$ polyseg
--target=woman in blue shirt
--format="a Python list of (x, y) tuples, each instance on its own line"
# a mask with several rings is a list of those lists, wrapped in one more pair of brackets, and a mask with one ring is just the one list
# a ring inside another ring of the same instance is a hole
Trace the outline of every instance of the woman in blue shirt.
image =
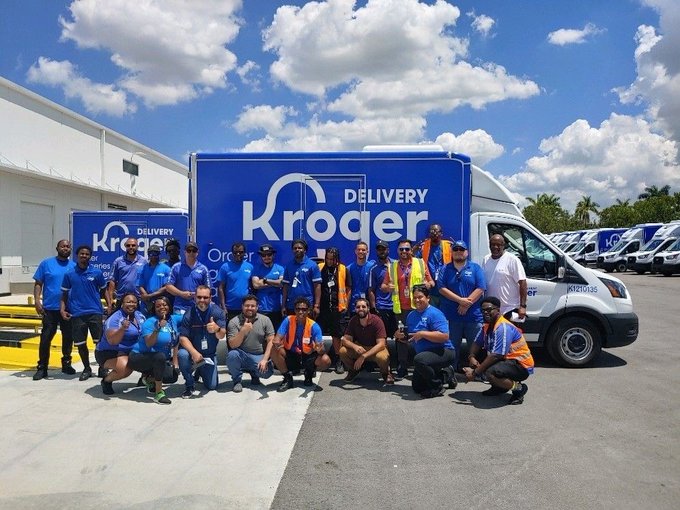
[[(430, 305), (430, 296), (428, 287), (422, 284), (413, 286), (412, 293), (415, 309), (411, 311), (407, 317), (407, 328), (409, 340), (415, 348), (414, 369), (412, 384), (413, 390), (424, 398), (430, 398), (444, 395), (443, 376), (442, 371), (452, 364), (455, 357), (453, 346), (449, 338), (448, 321), (442, 312), (435, 307)], [(396, 332), (395, 338), (405, 333)]]
[(138, 297), (132, 293), (128, 293), (123, 296), (120, 309), (113, 313), (106, 321), (104, 327), (104, 333), (95, 350), (95, 357), (100, 367), (108, 370), (101, 382), (103, 394), (110, 395), (114, 393), (112, 382), (129, 376), (133, 372), (128, 366), (128, 357), (133, 346), (137, 343), (145, 318), (138, 310)]
[(142, 326), (142, 332), (129, 357), (129, 367), (144, 374), (152, 374), (146, 378), (148, 389), (155, 393), (154, 401), (160, 404), (171, 404), (162, 387), (164, 375), (168, 360), (172, 360), (173, 367), (178, 368), (177, 354), (179, 337), (179, 316), (171, 314), (170, 303), (168, 297), (162, 296), (154, 301), (154, 316), (147, 319)]

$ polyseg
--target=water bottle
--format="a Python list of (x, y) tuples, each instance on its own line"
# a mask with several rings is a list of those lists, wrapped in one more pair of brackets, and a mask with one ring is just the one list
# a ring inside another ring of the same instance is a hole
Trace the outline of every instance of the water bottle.
[(398, 329), (399, 332), (404, 333), (405, 329), (405, 327), (402, 321), (400, 320), (399, 320), (397, 325)]

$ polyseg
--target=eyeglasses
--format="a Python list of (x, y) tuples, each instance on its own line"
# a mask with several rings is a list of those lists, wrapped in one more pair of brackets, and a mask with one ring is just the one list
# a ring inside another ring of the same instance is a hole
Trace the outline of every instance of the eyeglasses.
[(271, 253), (260, 253), (261, 257), (273, 257), (273, 254)]
[(304, 308), (298, 307), (294, 309), (296, 310), (294, 311), (299, 312), (308, 312), (309, 308)]
[(189, 253), (197, 253), (198, 251), (198, 249), (196, 248), (186, 248), (186, 250), (185, 251)]
[(493, 310), (498, 308), (499, 307), (492, 306), (490, 307), (481, 307), (482, 314), (483, 313), (489, 313)]
[(406, 252), (411, 251), (411, 248), (409, 247), (399, 247), (398, 250), (401, 251)]

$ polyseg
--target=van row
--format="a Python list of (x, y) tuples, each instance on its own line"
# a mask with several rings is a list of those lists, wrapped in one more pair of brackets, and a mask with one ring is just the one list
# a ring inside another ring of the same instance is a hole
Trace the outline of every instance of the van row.
[(623, 272), (631, 270), (643, 275), (647, 272), (658, 273), (668, 276), (680, 272), (680, 220), (675, 220), (668, 223), (642, 223), (628, 229), (614, 228), (604, 228), (552, 234), (549, 238), (575, 261), (583, 265), (593, 265), (607, 272)]

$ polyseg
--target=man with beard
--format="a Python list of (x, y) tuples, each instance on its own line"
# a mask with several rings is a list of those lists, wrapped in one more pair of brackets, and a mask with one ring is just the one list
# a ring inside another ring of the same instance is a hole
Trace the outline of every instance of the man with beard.
[(394, 379), (390, 369), (389, 353), (387, 349), (385, 329), (383, 322), (378, 316), (370, 313), (368, 299), (360, 298), (356, 300), (355, 314), (350, 320), (345, 333), (341, 340), (342, 346), (338, 354), (348, 371), (345, 381), (350, 382), (356, 378), (366, 361), (377, 363), (385, 384), (394, 384)]
[(368, 252), (368, 245), (365, 241), (360, 241), (356, 244), (355, 251), (356, 260), (348, 265), (347, 269), (351, 277), (352, 282), (350, 299), (348, 310), (353, 313), (358, 299), (368, 297), (368, 289), (370, 281), (370, 273), (372, 268), (376, 262), (372, 260), (367, 260)]
[(58, 326), (61, 331), (62, 341), (62, 372), (68, 375), (73, 375), (77, 372), (71, 365), (71, 358), (73, 343), (70, 323), (60, 315), (61, 286), (65, 273), (77, 265), (69, 259), (71, 252), (71, 244), (69, 240), (61, 239), (56, 246), (57, 255), (43, 260), (39, 265), (33, 277), (34, 281), (34, 296), (35, 310), (42, 318), (42, 325), (39, 348), (39, 356), (37, 370), (32, 380), (39, 380), (47, 377), (51, 343), (56, 333)]
[(218, 287), (218, 293), (220, 305), (227, 315), (228, 321), (240, 314), (241, 306), (243, 297), (249, 294), (250, 288), (250, 282), (253, 266), (251, 263), (244, 259), (246, 255), (246, 248), (244, 243), (240, 242), (236, 242), (232, 244), (231, 259), (224, 263), (219, 270), (217, 279)]
[[(102, 307), (100, 293), (107, 285), (101, 270), (90, 265), (92, 250), (89, 246), (82, 245), (78, 247), (76, 252), (77, 260), (76, 266), (68, 270), (64, 276), (61, 287), (62, 293), (60, 308), (60, 313), (64, 320), (71, 321), (73, 343), (78, 349), (84, 368), (79, 378), (80, 382), (89, 379), (92, 375), (89, 359), (89, 350), (87, 344), (87, 336), (89, 332), (94, 342), (98, 342), (102, 336), (103, 329), (102, 318)], [(107, 292), (107, 310), (111, 309), (110, 297)]]
[(383, 281), (392, 261), (389, 256), (389, 246), (387, 242), (381, 240), (376, 243), (376, 251), (377, 259), (375, 264), (371, 269), (369, 281), (369, 288), (368, 295), (370, 306), (370, 310), (375, 312), (381, 319), (385, 327), (387, 338), (392, 338), (397, 328), (397, 323), (393, 309), (392, 297), (390, 292), (381, 290), (381, 286)]
[(516, 311), (520, 321), (523, 321), (526, 315), (527, 301), (527, 284), (525, 271), (519, 258), (505, 250), (505, 240), (502, 234), (495, 234), (490, 237), (489, 245), (490, 254), (485, 256), (483, 266), (487, 287), (486, 295), (497, 297), (501, 303), (501, 313), (510, 321), (512, 311)]
[(274, 262), (274, 258), (276, 251), (271, 244), (266, 243), (261, 245), (258, 252), (261, 258), (260, 264), (256, 265), (253, 271), (251, 279), (252, 286), (258, 299), (258, 312), (270, 318), (275, 332), (283, 320), (281, 313), (282, 305), (282, 284), (284, 267)]
[[(120, 302), (123, 296), (128, 293), (132, 293), (140, 300), (141, 295), (137, 285), (139, 275), (148, 261), (138, 253), (138, 241), (134, 238), (129, 238), (124, 241), (126, 255), (117, 257), (114, 261), (107, 288), (108, 301), (113, 302), (114, 291), (115, 293), (115, 304), (116, 308), (120, 308)], [(109, 315), (111, 310), (106, 310)]]
[(414, 255), (420, 257), (424, 260), (428, 267), (429, 272), (435, 282), (435, 286), (430, 296), (431, 300), (431, 304), (438, 307), (440, 298), (438, 291), (439, 287), (437, 283), (440, 274), (444, 267), (452, 261), (452, 242), (448, 240), (443, 239), (443, 230), (440, 224), (431, 224), (428, 228), (428, 238), (418, 245)]
[(273, 373), (273, 365), (271, 358), (272, 343), (275, 333), (270, 319), (264, 315), (258, 313), (258, 302), (256, 296), (249, 294), (242, 299), (241, 314), (231, 319), (228, 324), (227, 339), (229, 350), (227, 356), (226, 363), (233, 381), (233, 391), (237, 393), (242, 392), (242, 375), (244, 371), (249, 373), (251, 378), (251, 385), (256, 386), (261, 384), (260, 378), (268, 379)]
[(181, 398), (191, 398), (195, 396), (195, 385), (194, 372), (198, 371), (203, 384), (208, 391), (216, 389), (218, 384), (218, 378), (216, 360), (217, 341), (225, 339), (226, 333), (225, 312), (217, 305), (211, 302), (211, 292), (209, 287), (205, 285), (199, 285), (195, 291), (195, 301), (193, 306), (184, 313), (180, 326), (180, 348), (178, 354), (178, 358), (180, 370), (185, 380), (185, 389)]
[(198, 286), (203, 285), (210, 288), (210, 280), (208, 268), (198, 260), (198, 245), (194, 242), (190, 241), (185, 244), (185, 260), (172, 265), (170, 277), (166, 286), (166, 290), (173, 296), (175, 296), (174, 305), (174, 314), (183, 314), (194, 306), (195, 302), (194, 298)]

